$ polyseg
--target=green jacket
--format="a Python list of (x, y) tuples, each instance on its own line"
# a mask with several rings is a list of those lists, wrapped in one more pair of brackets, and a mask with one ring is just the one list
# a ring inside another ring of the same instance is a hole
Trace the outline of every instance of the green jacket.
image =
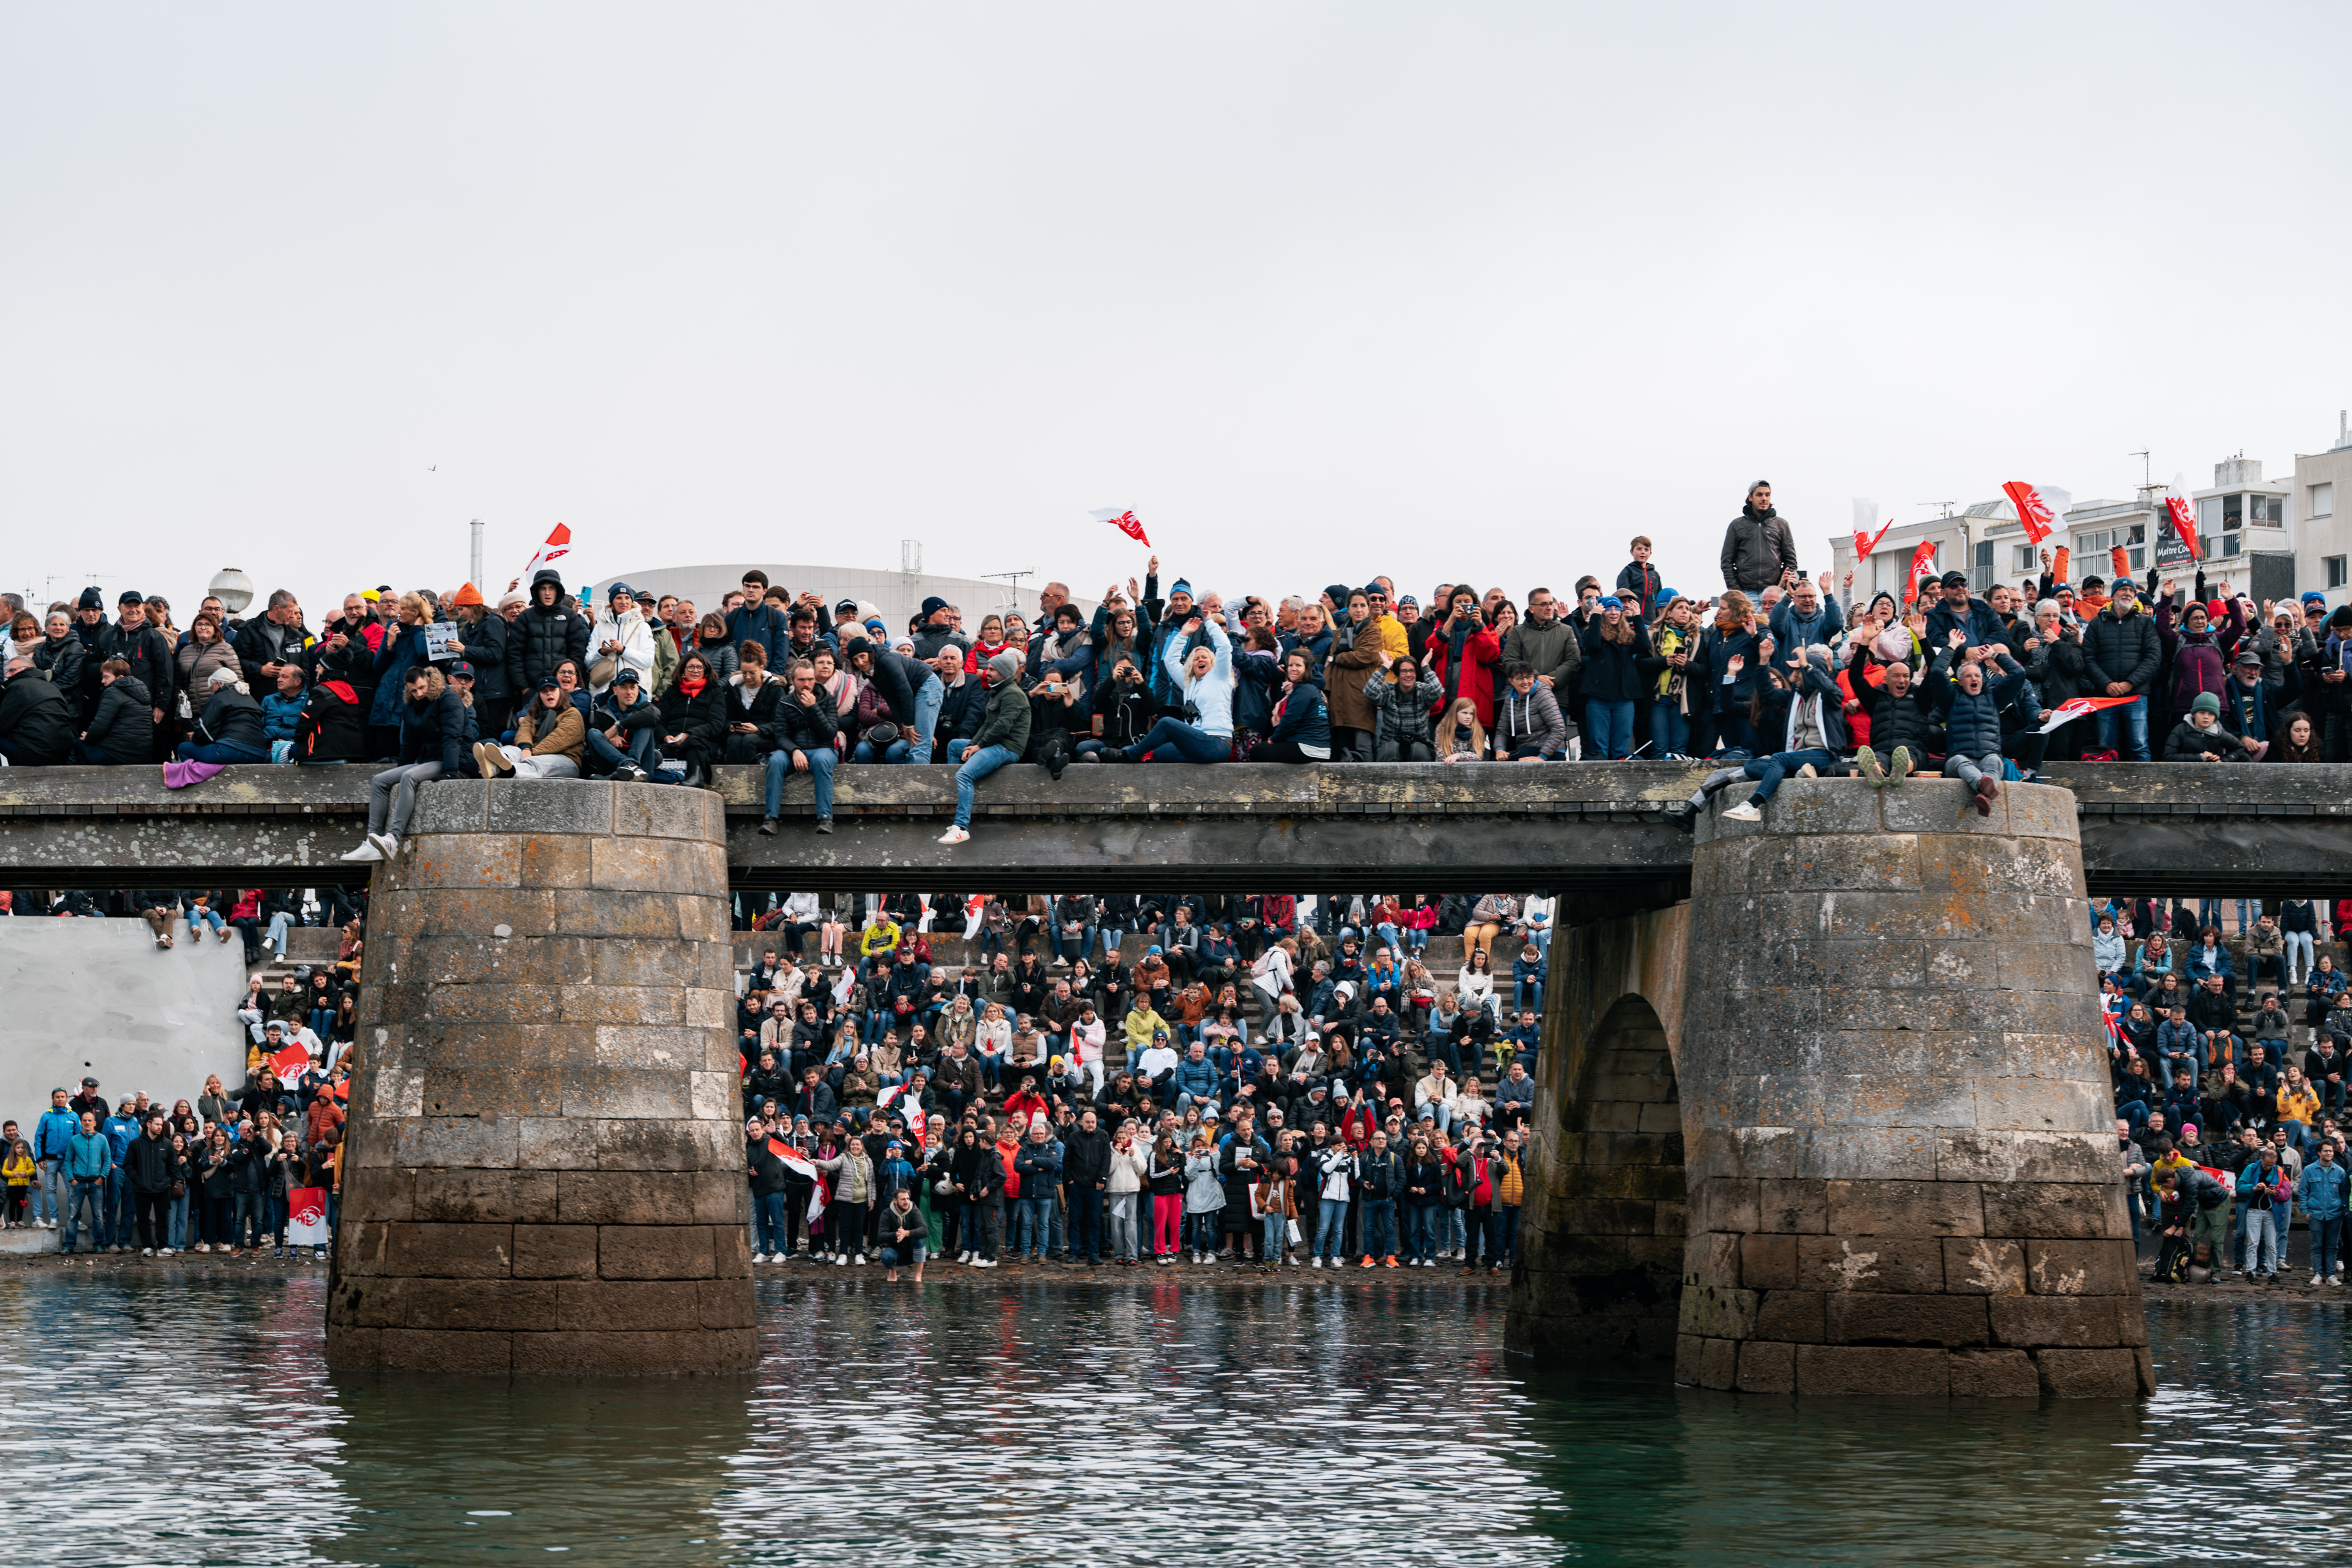
[(675, 679), (682, 657), (672, 632), (665, 626), (657, 627), (655, 636), (655, 656), (651, 672), (651, 688), (648, 696), (658, 697), (667, 693)]
[(973, 739), (975, 749), (1001, 744), (1019, 756), (1024, 753), (1030, 737), (1032, 715), (1028, 695), (1014, 682), (1005, 682), (991, 689), (983, 718)]
[(1566, 617), (1556, 616), (1549, 625), (1539, 626), (1530, 620), (1524, 620), (1511, 630), (1505, 641), (1500, 654), (1504, 662), (1517, 660), (1528, 663), (1538, 677), (1551, 676), (1555, 693), (1564, 702), (1574, 690), (1582, 661), (1581, 649), (1573, 626)]

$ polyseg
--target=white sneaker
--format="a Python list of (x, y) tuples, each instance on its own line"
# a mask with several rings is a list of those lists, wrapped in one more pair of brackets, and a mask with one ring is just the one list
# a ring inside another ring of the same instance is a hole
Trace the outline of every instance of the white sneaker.
[(1319, 1255), (1311, 1260), (1311, 1267), (1319, 1269), (1324, 1267), (1323, 1260)]
[(198, 1253), (208, 1253), (212, 1250), (210, 1244), (199, 1242), (193, 1250)]
[(355, 848), (343, 854), (340, 858), (345, 862), (374, 862), (383, 860), (384, 857), (373, 841), (373, 835), (368, 840)]
[(2311, 1274), (2310, 1286), (2318, 1287), (2322, 1282), (2321, 1276), (2315, 1271)]
[(399, 841), (396, 837), (387, 834), (370, 833), (370, 840), (379, 850), (386, 860), (396, 858), (399, 848)]
[(169, 1257), (174, 1254), (175, 1249), (168, 1247), (160, 1249), (160, 1256), (165, 1257)]
[(835, 1266), (845, 1266), (847, 1262), (846, 1257), (843, 1255), (835, 1255), (832, 1260)]
[(938, 843), (950, 846), (960, 845), (969, 841), (971, 836), (968, 830), (960, 826), (950, 826), (949, 829), (937, 839)]
[(1759, 806), (1752, 802), (1744, 802), (1725, 810), (1721, 815), (1725, 819), (1752, 822), (1760, 821), (1763, 814)]
[(146, 1247), (142, 1249), (140, 1256), (149, 1258), (155, 1256), (154, 1248), (151, 1247)]
[(754, 1265), (761, 1265), (770, 1261), (767, 1254), (754, 1252), (750, 1261)]
[(982, 1258), (975, 1261), (974, 1267), (988, 1268), (992, 1268), (998, 1267), (998, 1260), (991, 1258)]
[(960, 1265), (968, 1265), (971, 1263), (973, 1256), (972, 1252), (968, 1249), (961, 1252), (957, 1260)]
[(867, 1259), (866, 1256), (863, 1254), (858, 1254), (856, 1258), (856, 1264), (860, 1267), (865, 1267), (867, 1263)]

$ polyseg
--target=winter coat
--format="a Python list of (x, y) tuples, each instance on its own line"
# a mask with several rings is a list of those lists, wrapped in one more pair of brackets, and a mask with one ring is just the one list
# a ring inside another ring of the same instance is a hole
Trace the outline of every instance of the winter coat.
[(725, 693), (730, 689), (722, 681), (707, 682), (700, 692), (690, 696), (677, 686), (657, 701), (632, 710), (624, 727), (632, 731), (653, 724), (663, 750), (669, 752), (668, 735), (683, 733), (686, 739), (672, 754), (686, 758), (692, 764), (708, 766), (720, 760), (726, 721)]
[(575, 703), (567, 700), (561, 703), (551, 715), (541, 710), (535, 699), (517, 725), (515, 745), (530, 750), (533, 757), (565, 757), (576, 765), (582, 764), (587, 726)]
[(474, 700), (488, 713), (501, 714), (510, 711), (520, 699), (531, 694), (516, 692), (508, 683), (508, 652), (512, 630), (500, 614), (489, 613), (460, 627), (458, 639), (467, 649), (463, 657), (475, 669)]
[(270, 747), (260, 705), (249, 695), (232, 685), (216, 689), (204, 704), (193, 737), (200, 743), (228, 743), (266, 754)]
[(2118, 615), (2112, 602), (2090, 620), (2084, 632), (2084, 647), (2093, 685), (2092, 695), (2105, 695), (2105, 686), (2119, 681), (2131, 686), (2133, 695), (2147, 694), (2160, 667), (2162, 648), (2153, 616), (2136, 607), (2130, 615)]
[(1645, 561), (1630, 561), (1620, 572), (1615, 583), (1615, 593), (1623, 602), (1628, 614), (1638, 618), (1650, 619), (1661, 610), (1655, 602), (1663, 589), (1663, 579), (1658, 570)]
[[(1739, 626), (1727, 632), (1718, 622), (1710, 621), (1700, 633), (1696, 651), (1685, 669), (1692, 710), (1746, 713), (1761, 672), (1760, 637)], [(1738, 673), (1730, 672), (1729, 660), (1737, 655), (1744, 660)]]
[(0, 739), (16, 765), (51, 766), (71, 762), (76, 723), (72, 702), (65, 689), (37, 671), (30, 670), (7, 681), (0, 692)]
[(987, 693), (982, 682), (974, 675), (967, 674), (945, 688), (934, 733), (935, 742), (942, 744), (949, 741), (969, 739), (976, 734), (985, 711)]
[(46, 675), (65, 697), (78, 721), (85, 708), (86, 654), (80, 638), (70, 630), (62, 639), (44, 639), (34, 647), (32, 657), (35, 668)]
[(1552, 677), (1551, 689), (1563, 700), (1574, 695), (1584, 658), (1576, 627), (1567, 619), (1557, 616), (1546, 626), (1527, 618), (1513, 627), (1502, 643), (1502, 663), (1525, 662), (1538, 677)]
[(803, 706), (788, 688), (780, 694), (769, 729), (770, 739), (776, 749), (806, 752), (835, 748), (841, 726), (830, 694), (821, 684), (813, 689), (813, 703)]
[(135, 677), (126, 675), (102, 689), (86, 731), (84, 744), (93, 752), (102, 752), (112, 764), (149, 763), (153, 744), (152, 700), (145, 685)]
[[(614, 619), (608, 605), (593, 622), (586, 645), (590, 654), (585, 674), (592, 691), (601, 692), (609, 687), (623, 668), (635, 669), (644, 684), (650, 688), (656, 647), (652, 626), (645, 612), (635, 607)], [(621, 644), (618, 655), (608, 655), (602, 650), (608, 640)]]
[(1292, 742), (1305, 748), (1329, 748), (1331, 742), (1324, 694), (1320, 684), (1312, 679), (1294, 688), (1282, 702), (1280, 720), (1274, 728), (1271, 738), (1276, 742)]
[[(1433, 687), (1433, 707), (1448, 707), (1457, 699), (1469, 699), (1474, 704), (1482, 726), (1491, 727), (1494, 714), (1496, 668), (1501, 658), (1500, 641), (1493, 631), (1474, 619), (1449, 631), (1441, 625), (1432, 632), (1427, 647), (1427, 680)], [(1589, 646), (1584, 657), (1591, 661)]]
[(173, 708), (175, 690), (175, 652), (168, 637), (154, 626), (143, 625), (134, 633), (126, 633), (117, 622), (99, 628), (95, 658), (85, 660), (85, 680), (97, 681), (99, 666), (108, 658), (121, 658), (130, 665), (129, 676), (139, 682), (148, 695), (150, 707)]
[(2245, 632), (2242, 607), (2234, 598), (2228, 604), (2229, 622), (2226, 628), (2210, 625), (2203, 632), (2176, 629), (2173, 603), (2168, 596), (2159, 599), (2155, 618), (2156, 633), (2173, 663), (2168, 706), (2170, 711), (2187, 713), (2195, 697), (2208, 691), (2222, 698), (2226, 708), (2230, 660)]
[[(536, 572), (528, 590), (529, 602), (510, 624), (505, 654), (508, 693), (516, 700), (536, 691), (540, 679), (551, 672), (566, 658), (573, 660), (584, 673), (587, 668), (590, 624), (575, 611), (563, 608), (562, 574), (551, 567)], [(555, 604), (542, 608), (539, 602), (539, 586), (551, 583), (557, 590)]]
[(1016, 757), (1025, 753), (1032, 727), (1031, 707), (1026, 696), (1015, 682), (1006, 681), (991, 689), (981, 723), (973, 737), (976, 749), (998, 744), (1013, 752)]
[(2063, 628), (2054, 642), (2047, 642), (2034, 651), (2025, 666), (2026, 673), (2042, 697), (2043, 705), (2053, 709), (2067, 700), (2082, 696), (2105, 694), (2094, 690), (2089, 660), (2078, 635)]
[(1873, 686), (1859, 673), (1864, 667), (1858, 656), (1850, 668), (1853, 690), (1870, 720), (1870, 746), (1879, 753), (1890, 755), (1898, 745), (1906, 748), (1915, 763), (1923, 764), (1928, 756), (1944, 752), (1944, 740), (1937, 727), (1934, 683), (1915, 677), (1910, 688), (1899, 698), (1883, 682)]
[(404, 700), (399, 703), (400, 738), (399, 762), (404, 766), (425, 761), (440, 761), (445, 774), (457, 775), (471, 726), (469, 712), (455, 689), (449, 686), (438, 669), (429, 669), (426, 693), (421, 700)]
[(1951, 650), (1948, 649), (1935, 662), (1930, 684), (1944, 689), (1944, 721), (1948, 754), (1977, 759), (2001, 753), (2000, 703), (1988, 682), (1973, 696), (1960, 689), (1951, 671)]
[(1654, 657), (1647, 630), (1642, 624), (1628, 622), (1631, 637), (1625, 643), (1613, 642), (1604, 635), (1605, 621), (1596, 616), (1579, 637), (1583, 659), (1580, 692), (1585, 700), (1612, 701), (1634, 701), (1645, 694), (1637, 661)]
[(323, 679), (311, 689), (296, 729), (294, 752), (297, 762), (323, 763), (358, 762), (366, 752), (362, 712), (358, 693), (347, 680)]
[(2201, 762), (2205, 752), (2212, 752), (2224, 763), (2244, 761), (2248, 757), (2241, 738), (2218, 723), (2210, 730), (2200, 730), (2185, 716), (2174, 727), (2166, 738), (2160, 755), (2165, 762)]
[(1523, 695), (1507, 686), (1497, 696), (1495, 745), (1507, 755), (1515, 747), (1530, 746), (1546, 753), (1565, 753), (1569, 729), (1553, 689), (1538, 681)]
[(1331, 725), (1354, 731), (1371, 731), (1379, 721), (1376, 705), (1366, 696), (1368, 676), (1382, 673), (1386, 663), (1378, 637), (1368, 636), (1352, 639), (1347, 647), (1335, 647), (1326, 665), (1326, 686), (1329, 720)]
[(376, 684), (370, 707), (368, 723), (381, 728), (403, 722), (400, 711), (404, 704), (406, 676), (413, 668), (426, 664), (423, 625), (386, 626), (383, 643), (373, 662), (373, 677)]
[(251, 690), (266, 692), (275, 688), (275, 676), (265, 671), (266, 665), (292, 663), (308, 672), (310, 660), (307, 656), (313, 640), (299, 624), (282, 627), (258, 615), (236, 629), (231, 645), (240, 668), (240, 676)]
[(1799, 561), (1794, 535), (1788, 522), (1770, 508), (1759, 514), (1752, 506), (1746, 506), (1727, 525), (1719, 562), (1726, 587), (1740, 590), (1752, 597), (1767, 586), (1780, 582), (1784, 573), (1795, 571)]
[[(209, 644), (184, 643), (175, 652), (173, 663), (176, 689), (187, 694), (192, 706), (202, 707), (211, 691), (210, 678), (215, 671), (226, 668), (244, 679), (242, 664), (231, 644), (218, 639)], [(265, 680), (263, 689), (275, 683)]]

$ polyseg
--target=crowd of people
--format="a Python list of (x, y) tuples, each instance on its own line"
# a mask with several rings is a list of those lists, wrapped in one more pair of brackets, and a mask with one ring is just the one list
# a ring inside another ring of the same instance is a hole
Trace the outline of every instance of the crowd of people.
[[(1042, 590), (1035, 615), (966, 612), (936, 597), (894, 627), (870, 604), (773, 583), (758, 569), (709, 609), (668, 595), (644, 601), (625, 583), (573, 592), (551, 567), (489, 605), (477, 589), (352, 592), (315, 632), (289, 589), (244, 619), (206, 597), (182, 629), (167, 600), (123, 591), (110, 620), (98, 588), (36, 613), (7, 595), (10, 632), (0, 705), (0, 757), (16, 764), (180, 763), (180, 784), (234, 764), (347, 763), (373, 769), (368, 836), (347, 858), (365, 861), (395, 850), (421, 784), (441, 775), (626, 778), (699, 784), (723, 762), (762, 766), (771, 833), (791, 773), (813, 775), (816, 832), (831, 832), (834, 771), (841, 765), (954, 763), (958, 812), (942, 842), (968, 839), (975, 787), (1006, 763), (1223, 762), (1523, 762), (1713, 757), (1754, 788), (1733, 812), (1756, 815), (1789, 773), (1859, 772), (1877, 785), (1941, 768), (1986, 795), (2050, 760), (2352, 761), (2351, 606), (2329, 611), (2321, 595), (2260, 604), (2221, 582), (2069, 576), (2065, 552), (2046, 552), (2039, 577), (1978, 586), (1961, 571), (1925, 579), (1912, 602), (1884, 592), (1861, 599), (1800, 567), (1791, 530), (1759, 481), (1725, 533), (1719, 592), (1682, 592), (1664, 583), (1647, 536), (1634, 536), (1614, 577), (1580, 575), (1567, 594), (1440, 582), (1424, 600), (1387, 575), (1294, 594), (1225, 594), (1149, 566), (1084, 612), (1058, 581)], [(2059, 705), (2081, 696), (2112, 705), (2044, 732)]]

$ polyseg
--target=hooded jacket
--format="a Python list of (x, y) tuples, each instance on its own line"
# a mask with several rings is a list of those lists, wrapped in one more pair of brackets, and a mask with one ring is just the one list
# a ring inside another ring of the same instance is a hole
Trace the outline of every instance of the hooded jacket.
[(1498, 693), (1495, 731), (1496, 744), (1507, 753), (1515, 747), (1532, 747), (1546, 753), (1564, 753), (1568, 738), (1568, 726), (1553, 690), (1538, 681), (1523, 695), (1507, 685)]
[(2227, 629), (2214, 626), (2209, 618), (2206, 630), (2198, 632), (2177, 626), (2170, 597), (2160, 598), (2154, 619), (2157, 636), (2173, 661), (2168, 706), (2172, 711), (2186, 713), (2196, 697), (2208, 691), (2222, 698), (2225, 710), (2229, 707), (2228, 679), (2231, 659), (2245, 631), (2242, 607), (2234, 598), (2229, 603)]
[[(1003, 676), (989, 690), (982, 717), (972, 738), (976, 749), (1002, 745), (1018, 756), (1025, 754), (1033, 724), (1030, 701), (1014, 679), (1003, 673), (1003, 665), (991, 664)], [(1018, 656), (1009, 653), (997, 656), (998, 660), (1009, 660), (1017, 670)]]
[(1580, 689), (1585, 700), (1611, 702), (1633, 701), (1643, 696), (1644, 684), (1637, 661), (1654, 656), (1645, 626), (1629, 618), (1625, 623), (1632, 636), (1622, 644), (1611, 640), (1605, 634), (1605, 620), (1596, 616), (1580, 637), (1583, 664)]
[(204, 703), (195, 726), (194, 739), (201, 743), (226, 743), (267, 755), (270, 747), (259, 705), (249, 694), (233, 684), (216, 689)]
[[(543, 568), (534, 574), (529, 591), (529, 602), (509, 626), (505, 653), (508, 693), (512, 700), (536, 691), (540, 680), (566, 658), (573, 659), (584, 674), (588, 667), (589, 623), (576, 612), (562, 607), (563, 586), (560, 573), (551, 568)], [(541, 605), (539, 589), (544, 584), (555, 587), (555, 603), (547, 606)]]
[(0, 741), (16, 765), (58, 766), (70, 762), (76, 725), (72, 704), (64, 689), (38, 671), (27, 670), (0, 688)]
[(69, 629), (65, 637), (55, 639), (45, 637), (35, 646), (31, 655), (35, 668), (46, 675), (66, 698), (77, 723), (89, 700), (85, 688), (87, 656), (80, 638)]
[(407, 699), (404, 683), (398, 710), (401, 733), (399, 760), (404, 766), (438, 759), (446, 774), (457, 775), (468, 737), (470, 713), (458, 695), (447, 683), (439, 669), (427, 667), (425, 694), (420, 701)]
[(2095, 695), (2105, 695), (2107, 684), (2120, 682), (2129, 686), (2134, 696), (2148, 694), (2160, 665), (2162, 649), (2154, 619), (2135, 603), (2129, 614), (2119, 614), (2117, 605), (2111, 602), (2090, 621), (2084, 632), (2084, 647)]
[(357, 691), (347, 680), (329, 678), (313, 686), (296, 727), (294, 753), (298, 762), (320, 763), (356, 762), (365, 751), (363, 712)]
[(112, 763), (143, 763), (149, 761), (153, 743), (152, 703), (148, 688), (133, 675), (119, 678), (101, 690), (83, 741), (87, 747), (104, 755)]

